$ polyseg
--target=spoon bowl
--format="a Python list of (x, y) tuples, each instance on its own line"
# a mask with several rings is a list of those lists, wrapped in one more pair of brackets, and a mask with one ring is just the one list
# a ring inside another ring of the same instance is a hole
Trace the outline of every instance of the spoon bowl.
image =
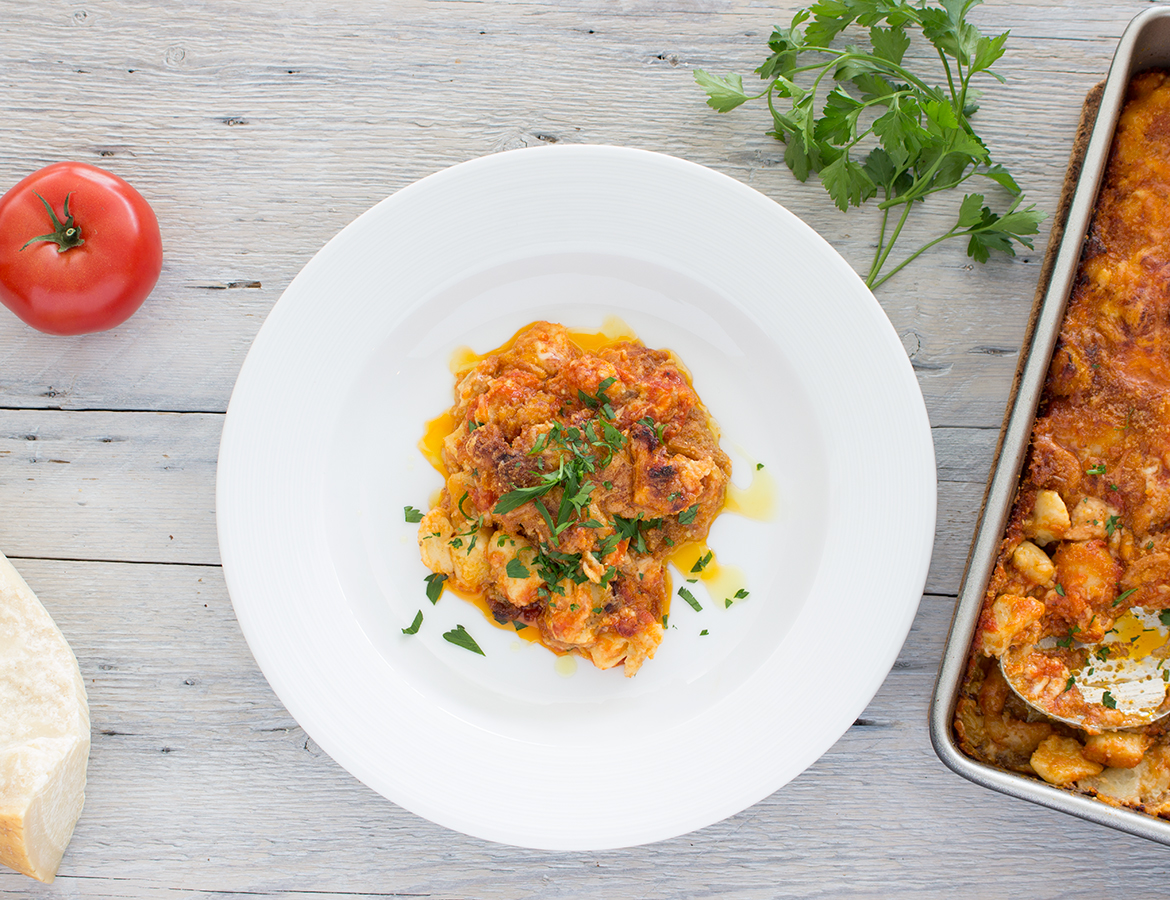
[(1170, 621), (1170, 611), (1151, 611), (1134, 607), (1119, 617), (1100, 643), (1086, 644), (1067, 638), (1046, 637), (1035, 643), (1011, 648), (1000, 658), (1001, 671), (1011, 688), (1024, 701), (1042, 714), (1093, 733), (1144, 726), (1170, 714)]

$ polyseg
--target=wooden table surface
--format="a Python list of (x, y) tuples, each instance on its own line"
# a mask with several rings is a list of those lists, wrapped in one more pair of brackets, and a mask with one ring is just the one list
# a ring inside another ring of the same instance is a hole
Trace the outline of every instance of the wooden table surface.
[[(160, 283), (137, 315), (115, 331), (72, 339), (40, 335), (0, 308), (0, 543), (71, 640), (88, 688), (94, 730), (86, 806), (53, 886), (2, 871), (0, 895), (26, 897), (233, 897), (638, 898), (891, 897), (1164, 897), (1170, 849), (993, 793), (955, 776), (936, 759), (927, 735), (927, 707), (1033, 297), (1049, 223), (1031, 253), (972, 266), (959, 243), (938, 248), (877, 292), (911, 359), (929, 412), (937, 453), (939, 500), (935, 550), (919, 612), (899, 660), (865, 713), (818, 763), (772, 796), (718, 824), (654, 845), (591, 854), (521, 850), (463, 836), (415, 816), (367, 789), (319, 749), (275, 697), (243, 641), (219, 566), (214, 499), (217, 447), (231, 390), (251, 341), (283, 289), (326, 240), (378, 200), (440, 168), (508, 148), (555, 143), (615, 144), (660, 151), (715, 168), (777, 199), (819, 231), (858, 269), (866, 267), (878, 226), (873, 210), (838, 213), (818, 185), (794, 180), (759, 108), (715, 115), (692, 80), (693, 67), (747, 75), (764, 58), (771, 25), (786, 24), (799, 4), (719, 0), (400, 0), (350, 3), (111, 0), (36, 3), (0, 0), (0, 188), (62, 158), (94, 162), (130, 180), (151, 202), (161, 222), (166, 256)], [(975, 122), (1039, 208), (1054, 210), (1084, 94), (1104, 76), (1124, 25), (1151, 4), (1142, 0), (991, 0), (971, 15), (989, 33), (1011, 29), (1000, 85), (991, 81)], [(924, 230), (949, 220), (951, 197), (926, 211)]]

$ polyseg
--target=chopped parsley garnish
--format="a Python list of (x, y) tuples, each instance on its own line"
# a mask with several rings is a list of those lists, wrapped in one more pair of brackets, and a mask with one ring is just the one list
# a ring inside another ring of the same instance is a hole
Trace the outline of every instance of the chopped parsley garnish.
[[(542, 475), (536, 484), (515, 489), (502, 495), (492, 510), (495, 515), (504, 515), (559, 488), (563, 491), (555, 522), (547, 508), (538, 507), (555, 537), (586, 513), (595, 484), (587, 477), (607, 465), (615, 452), (624, 445), (625, 437), (611, 422), (612, 412), (607, 403), (601, 403), (601, 410), (606, 419), (591, 420), (582, 428), (554, 423), (548, 431), (540, 435), (528, 453), (534, 455), (546, 449), (557, 452), (557, 468)], [(587, 399), (597, 402), (597, 398), (589, 398), (581, 392)]]
[(733, 595), (735, 599), (744, 599), (749, 596), (749, 592), (745, 588), (741, 588), (736, 591), (737, 592)]
[(421, 610), (417, 612), (412, 623), (409, 627), (401, 629), (402, 633), (405, 635), (413, 635), (417, 633), (423, 621), (423, 614)]
[(1120, 527), (1120, 515), (1113, 515), (1108, 517), (1106, 524), (1106, 528), (1107, 536), (1112, 536), (1114, 532)]
[(638, 420), (638, 424), (644, 425), (654, 433), (656, 440), (660, 445), (664, 440), (664, 424), (655, 422), (654, 419), (647, 415)]
[(681, 525), (690, 525), (694, 520), (698, 511), (698, 504), (694, 504), (678, 514), (678, 520)]
[(1065, 596), (1065, 590), (1061, 584), (1057, 583), (1055, 587), (1056, 593), (1061, 596)]
[(1093, 475), (1103, 475), (1106, 471), (1106, 466), (1103, 464), (1098, 464), (1086, 470), (1086, 474)]
[(550, 601), (550, 605), (555, 606), (551, 601), (552, 594), (566, 596), (566, 591), (561, 582), (568, 580), (576, 584), (581, 584), (588, 580), (581, 567), (581, 555), (577, 553), (564, 553), (547, 544), (541, 543), (533, 561), (537, 574), (544, 583), (538, 588), (538, 597)]
[(730, 598), (726, 598), (725, 601), (725, 608), (729, 608), (733, 603), (733, 600)]
[(1069, 690), (1075, 685), (1076, 681), (1075, 677), (1070, 675), (1066, 683), (1064, 688), (1061, 693), (1067, 692)]
[(451, 643), (485, 657), (485, 655), (483, 651), (472, 637), (461, 624), (457, 624), (455, 628), (443, 634), (443, 638)]
[(708, 629), (704, 629), (700, 632), (700, 636), (706, 636), (709, 634)]
[(762, 463), (757, 463), (756, 466), (756, 471), (760, 470), (764, 468), (764, 464)]
[(713, 561), (713, 552), (709, 550), (705, 554), (697, 560), (690, 570), (692, 573), (697, 572), (701, 572)]
[(1115, 699), (1109, 691), (1105, 691), (1101, 701), (1102, 705), (1109, 709), (1116, 709), (1117, 704)]
[(514, 620), (513, 619), (512, 623), (516, 631), (518, 632), (528, 627), (527, 624)]
[(1163, 609), (1158, 615), (1160, 621), (1165, 627), (1170, 628), (1170, 609)]
[(701, 605), (691, 592), (684, 587), (680, 587), (678, 590), (678, 595), (684, 600), (696, 611), (702, 611), (702, 606)]
[(1137, 588), (1131, 588), (1118, 595), (1118, 597), (1113, 601), (1112, 606), (1116, 607), (1118, 605), (1137, 590)]
[(492, 510), (494, 515), (504, 515), (518, 508), (528, 502), (547, 493), (557, 486), (557, 479), (543, 481), (537, 485), (516, 489), (503, 495)]
[(660, 528), (662, 524), (662, 518), (644, 519), (640, 512), (636, 518), (629, 518), (618, 515), (613, 516), (613, 527), (619, 536), (619, 540), (629, 540), (637, 552), (642, 553), (648, 552), (644, 539), (646, 531)]
[(615, 417), (610, 398), (606, 396), (605, 391), (617, 381), (615, 377), (607, 377), (599, 383), (596, 395), (590, 396), (581, 389), (578, 389), (578, 400), (587, 407), (600, 411), (605, 418), (611, 420)]
[(1074, 640), (1074, 635), (1080, 632), (1080, 628), (1074, 625), (1070, 627), (1067, 637), (1057, 641), (1058, 646), (1065, 648), (1070, 647)]
[(447, 579), (449, 575), (442, 573), (433, 573), (425, 578), (427, 584), (426, 591), (426, 596), (433, 604), (437, 603), (443, 589), (443, 584)]
[(529, 577), (531, 573), (524, 565), (518, 557), (514, 557), (507, 562), (506, 571), (507, 577), (518, 579), (524, 579)]
[[(469, 555), (475, 547), (477, 543), (480, 530), (484, 524), (484, 518), (482, 515), (477, 517), (469, 523), (467, 530), (461, 532), (457, 532), (448, 542), (449, 546), (456, 549), (462, 548), (464, 544), (464, 538), (470, 538), (467, 543), (466, 554)], [(459, 504), (461, 504), (467, 495), (465, 493)], [(462, 507), (459, 512), (463, 512)]]
[(415, 524), (422, 522), (423, 514), (420, 510), (408, 505), (404, 507), (405, 522)]

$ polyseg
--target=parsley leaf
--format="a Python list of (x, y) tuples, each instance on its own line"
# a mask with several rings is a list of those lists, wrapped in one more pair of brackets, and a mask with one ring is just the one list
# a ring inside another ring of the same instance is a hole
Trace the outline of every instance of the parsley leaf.
[(423, 621), (423, 614), (421, 610), (417, 612), (411, 625), (401, 630), (404, 635), (413, 635), (417, 633)]
[(449, 642), (485, 657), (485, 655), (483, 651), (472, 637), (461, 624), (457, 624), (455, 628), (443, 634), (443, 638)]
[(699, 558), (690, 569), (691, 574), (701, 572), (713, 561), (713, 551), (708, 550), (708, 552)]
[(409, 505), (404, 507), (405, 522), (415, 524), (422, 522), (423, 515), (421, 511)]
[(500, 497), (492, 511), (494, 515), (503, 515), (516, 509), (528, 502), (549, 492), (556, 486), (556, 480), (529, 487), (520, 488), (506, 493)]
[(715, 76), (699, 70), (695, 72), (695, 78), (708, 94), (708, 105), (720, 112), (727, 112), (751, 99), (744, 91), (742, 77), (733, 74), (725, 77)]
[(443, 583), (447, 580), (448, 575), (441, 573), (433, 573), (424, 579), (427, 582), (426, 593), (427, 598), (434, 604), (436, 604), (443, 590)]
[(684, 600), (696, 611), (702, 611), (702, 606), (701, 605), (691, 592), (684, 587), (679, 587), (678, 594)]

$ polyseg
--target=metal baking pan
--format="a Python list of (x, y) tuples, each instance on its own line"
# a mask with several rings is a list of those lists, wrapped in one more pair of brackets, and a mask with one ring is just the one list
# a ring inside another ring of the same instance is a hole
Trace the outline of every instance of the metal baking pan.
[[(1149, 68), (1170, 67), (1170, 8), (1154, 8), (1135, 16), (1121, 38), (1103, 88), (1090, 93), (1080, 135), (1074, 149), (1061, 207), (1068, 217), (1056, 220), (1022, 354), (1000, 439), (999, 451), (985, 494), (982, 513), (969, 556), (930, 709), (930, 735), (937, 754), (949, 768), (980, 785), (1170, 846), (1170, 821), (1106, 803), (1026, 776), (986, 765), (967, 756), (959, 749), (953, 726), (954, 713), (977, 621), (1015, 496), (1036, 413), (1081, 256), (1082, 247), (1092, 216), (1119, 114), (1132, 76)], [(1091, 114), (1100, 99), (1094, 122)]]

